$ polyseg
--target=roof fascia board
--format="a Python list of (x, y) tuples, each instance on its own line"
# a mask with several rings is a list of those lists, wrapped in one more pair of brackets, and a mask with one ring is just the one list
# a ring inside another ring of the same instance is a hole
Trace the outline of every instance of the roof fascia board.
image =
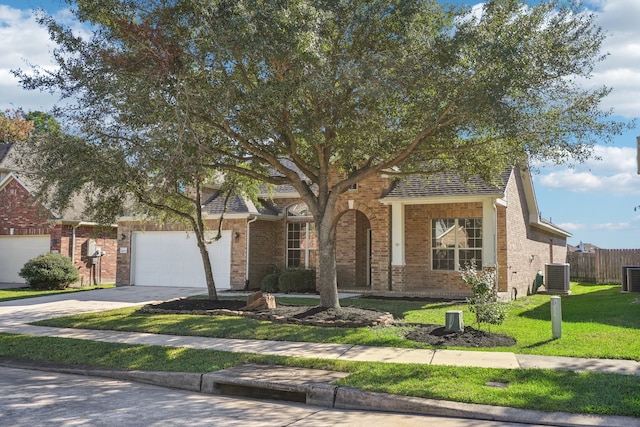
[[(10, 173), (0, 182), (0, 191), (4, 189), (13, 179), (28, 192), (35, 199), (31, 190), (19, 177), (12, 172), (8, 172)], [(50, 213), (56, 220), (60, 220), (60, 215), (56, 212), (48, 208), (41, 203), (39, 204)]]
[(104, 224), (100, 224), (96, 222), (77, 220), (69, 220), (61, 219), (55, 221), (56, 226), (57, 225), (70, 225), (75, 227), (84, 226), (93, 226), (106, 227), (110, 227), (114, 228), (117, 227), (117, 224), (110, 224), (108, 225)]
[[(250, 219), (257, 216), (261, 220), (277, 220), (282, 218), (282, 216), (277, 216), (261, 214), (249, 213), (244, 213), (240, 214), (204, 214), (202, 218), (206, 220), (215, 219), (220, 219), (220, 218), (232, 220), (235, 219)], [(117, 219), (118, 223), (121, 222), (143, 222), (149, 219), (135, 216), (122, 216)]]
[(531, 174), (529, 169), (524, 167), (518, 168), (523, 184), (523, 189), (529, 215), (529, 219), (531, 224), (536, 223), (540, 223), (539, 211)]
[(12, 172), (9, 172), (5, 177), (0, 183), (0, 190), (4, 189), (5, 186), (8, 185), (11, 180), (14, 180), (18, 182), (25, 190), (31, 194), (32, 194), (32, 192), (28, 186), (16, 175)]
[(525, 167), (521, 167), (518, 169), (522, 180), (524, 193), (529, 215), (529, 222), (531, 226), (535, 227), (548, 232), (565, 237), (571, 237), (572, 234), (555, 226), (542, 221), (540, 216), (531, 174), (530, 169)]
[(543, 222), (535, 221), (537, 222), (531, 222), (530, 225), (548, 232), (565, 237), (571, 237), (572, 233), (566, 231)]
[(268, 192), (266, 193), (259, 193), (257, 198), (272, 199), (270, 200), (277, 199), (299, 198), (300, 198), (299, 192), (288, 192), (282, 193), (272, 192)]
[(400, 203), (406, 205), (417, 205), (440, 204), (461, 203), (482, 202), (488, 199), (495, 200), (500, 200), (505, 195), (501, 193), (497, 193), (493, 195), (450, 196), (424, 197), (387, 198), (379, 199), (379, 202), (385, 205), (391, 205), (396, 203)]

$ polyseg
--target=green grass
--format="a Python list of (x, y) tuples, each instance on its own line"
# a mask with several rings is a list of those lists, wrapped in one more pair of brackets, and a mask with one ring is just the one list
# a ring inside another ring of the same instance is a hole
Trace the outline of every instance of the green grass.
[[(40, 321), (37, 325), (143, 332), (228, 338), (257, 339), (336, 343), (413, 348), (429, 348), (426, 344), (404, 339), (404, 333), (413, 327), (413, 323), (444, 324), (445, 312), (452, 309), (463, 310), (466, 325), (473, 324), (473, 316), (464, 304), (430, 303), (415, 301), (361, 299), (345, 299), (342, 304), (388, 311), (406, 324), (393, 327), (363, 328), (335, 328), (288, 325), (231, 316), (156, 315), (142, 314), (132, 308)], [(508, 317), (503, 325), (492, 327), (491, 331), (515, 337), (517, 343), (514, 347), (482, 348), (487, 351), (508, 351), (525, 354), (640, 360), (640, 299), (637, 294), (621, 294), (619, 285), (595, 285), (572, 283), (572, 296), (562, 297), (563, 335), (561, 339), (552, 339), (550, 315), (550, 295), (536, 295), (523, 297), (512, 303)], [(317, 300), (299, 298), (278, 298), (279, 302), (315, 305)]]
[[(127, 369), (188, 372), (208, 372), (248, 363), (337, 370), (351, 373), (338, 384), (365, 390), (443, 400), (505, 406), (524, 409), (640, 417), (640, 377), (545, 370), (508, 370), (400, 364), (370, 363), (309, 359), (154, 346), (119, 344), (35, 336), (0, 334), (0, 356)], [(487, 382), (501, 382), (509, 385), (505, 388), (487, 387)]]
[(28, 288), (22, 288), (0, 289), (0, 302), (20, 299), (31, 298), (64, 293), (68, 293), (84, 291), (97, 289), (114, 287), (114, 284), (102, 284), (104, 285), (81, 287), (79, 288), (73, 287), (62, 290), (35, 290)]

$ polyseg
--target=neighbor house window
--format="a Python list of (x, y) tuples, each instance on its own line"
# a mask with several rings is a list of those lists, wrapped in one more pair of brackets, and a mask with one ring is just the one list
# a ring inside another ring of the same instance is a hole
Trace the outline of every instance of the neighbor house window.
[(287, 267), (300, 267), (309, 268), (316, 266), (317, 248), (317, 241), (315, 229), (315, 223), (305, 203), (298, 203), (287, 208)]
[(432, 270), (447, 270), (454, 271), (464, 267), (468, 264), (474, 261), (477, 268), (482, 268), (482, 218), (465, 218), (459, 219), (432, 219)]

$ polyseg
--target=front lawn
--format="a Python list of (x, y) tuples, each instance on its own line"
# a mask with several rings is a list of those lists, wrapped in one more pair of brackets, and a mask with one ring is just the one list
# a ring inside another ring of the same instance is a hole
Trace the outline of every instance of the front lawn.
[[(336, 328), (288, 325), (229, 316), (159, 315), (142, 314), (131, 308), (99, 313), (92, 313), (42, 321), (35, 324), (49, 326), (148, 332), (153, 333), (231, 338), (321, 342), (416, 348), (427, 348), (426, 344), (404, 339), (404, 334), (413, 327), (413, 323), (444, 324), (445, 312), (452, 309), (463, 310), (466, 325), (473, 324), (473, 316), (464, 304), (428, 303), (417, 301), (362, 299), (344, 299), (340, 304), (390, 311), (400, 323), (393, 327), (361, 328)], [(595, 285), (572, 283), (572, 295), (562, 297), (563, 337), (556, 340), (552, 339), (550, 315), (550, 295), (537, 295), (522, 297), (512, 303), (507, 321), (503, 325), (491, 327), (491, 332), (512, 336), (518, 342), (514, 347), (480, 348), (489, 351), (508, 351), (524, 354), (552, 355), (595, 358), (629, 359), (640, 360), (640, 294), (620, 294), (620, 285)], [(278, 302), (314, 305), (318, 300), (298, 298), (279, 298)]]
[(36, 290), (26, 287), (20, 288), (0, 289), (0, 302), (27, 298), (31, 298), (50, 295), (83, 291), (106, 288), (114, 287), (114, 284), (103, 284), (103, 285), (80, 287), (72, 287), (61, 290)]
[[(401, 364), (370, 363), (299, 358), (143, 345), (132, 345), (35, 336), (0, 334), (0, 356), (6, 357), (118, 368), (154, 371), (210, 372), (246, 363), (325, 369), (348, 372), (349, 376), (339, 381), (340, 385), (365, 390), (434, 399), (538, 410), (640, 417), (640, 377), (636, 376), (529, 369), (512, 370)], [(505, 387), (493, 387), (487, 383), (503, 383)]]

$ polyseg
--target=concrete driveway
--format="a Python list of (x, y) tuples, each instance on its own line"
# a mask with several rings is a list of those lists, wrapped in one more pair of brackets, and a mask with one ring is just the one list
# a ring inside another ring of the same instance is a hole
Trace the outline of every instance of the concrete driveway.
[(0, 302), (0, 317), (3, 323), (21, 324), (50, 318), (82, 313), (103, 311), (167, 300), (173, 298), (184, 297), (201, 294), (206, 294), (206, 289), (199, 288), (127, 286), (107, 289), (99, 289), (83, 292), (67, 293)]

